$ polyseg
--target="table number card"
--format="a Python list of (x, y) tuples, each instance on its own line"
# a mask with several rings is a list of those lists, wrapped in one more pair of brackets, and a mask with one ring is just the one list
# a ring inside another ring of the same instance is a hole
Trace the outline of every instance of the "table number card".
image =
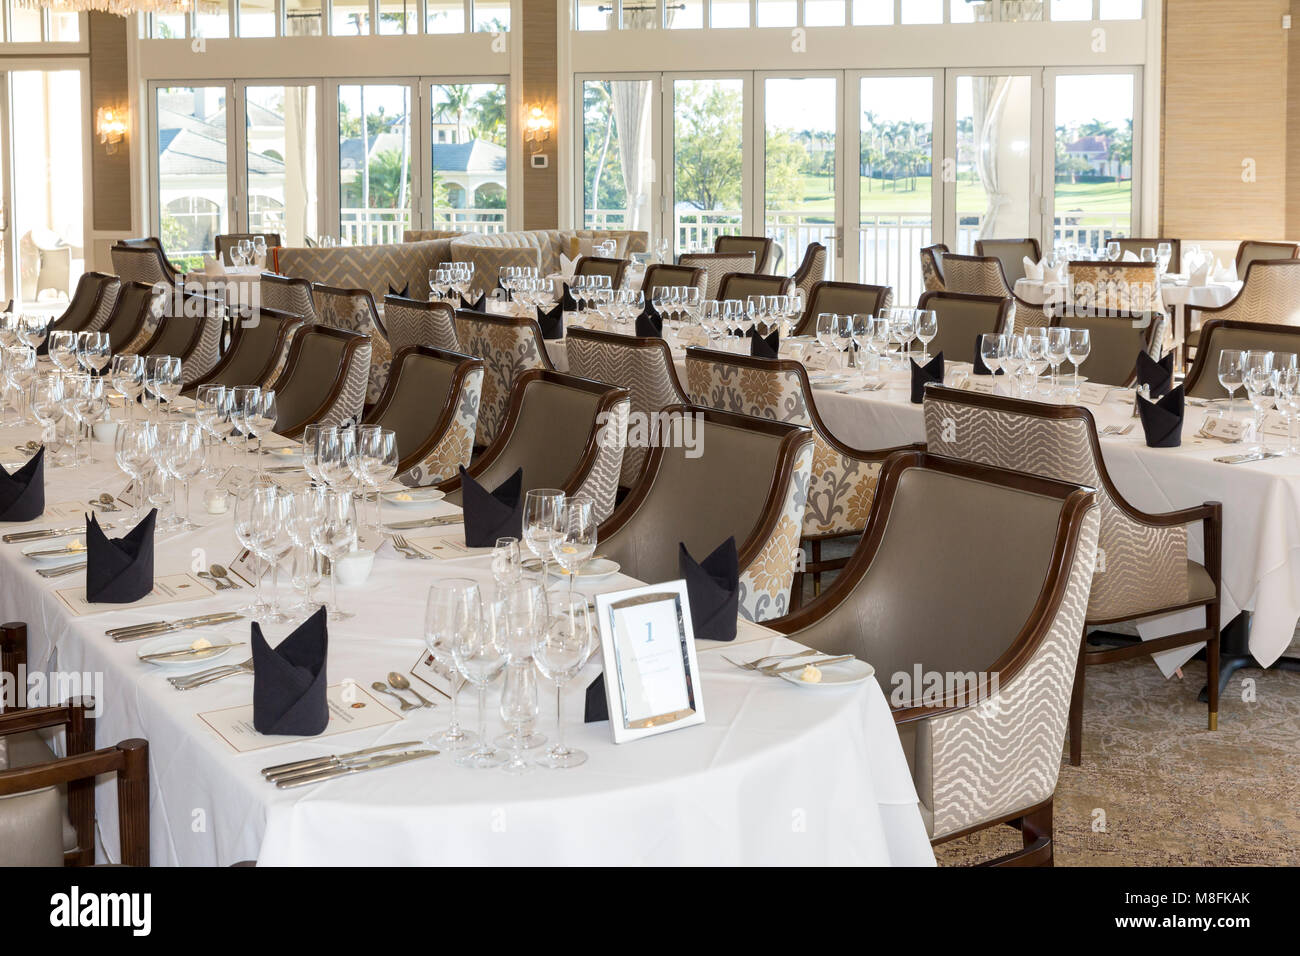
[(139, 608), (178, 602), (200, 600), (215, 595), (215, 588), (188, 574), (176, 574), (155, 578), (153, 590), (142, 599), (126, 604), (93, 603), (87, 600), (85, 586), (57, 590), (53, 593), (69, 612), (75, 616), (82, 616), (115, 611), (127, 608)]
[(616, 744), (705, 722), (694, 638), (685, 581), (677, 581), (597, 595), (595, 601), (605, 669), (605, 687), (611, 731)]

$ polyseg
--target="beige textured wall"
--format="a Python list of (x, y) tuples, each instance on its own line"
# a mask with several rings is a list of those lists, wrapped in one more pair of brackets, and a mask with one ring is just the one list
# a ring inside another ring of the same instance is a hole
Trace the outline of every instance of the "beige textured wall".
[[(90, 102), (86, 106), (87, 122), (92, 132), (91, 147), (92, 209), (91, 223), (94, 230), (131, 233), (133, 203), (131, 175), (133, 151), (138, 149), (138, 131), (143, 129), (140, 116), (130, 115), (128, 139), (110, 154), (93, 134), (96, 114), (98, 107), (120, 108), (129, 104), (130, 92), (128, 69), (128, 19), (102, 13), (88, 14), (90, 62), (89, 67)], [(108, 261), (94, 255), (95, 265), (100, 266)]]
[[(1291, 11), (1292, 0), (1253, 0), (1226, 3), (1219, 0), (1165, 0), (1164, 21), (1161, 234), (1221, 239), (1279, 238), (1300, 232), (1300, 218), (1288, 222), (1289, 211), (1300, 212), (1289, 194), (1300, 187), (1300, 179), (1288, 176), (1288, 167), (1300, 167), (1300, 131), (1288, 119), (1288, 66), (1300, 71), (1300, 57), (1289, 59), (1288, 48), (1297, 46), (1295, 32), (1282, 29), (1282, 16)], [(1243, 162), (1253, 160), (1253, 183), (1243, 176)]]
[[(560, 3), (549, 0), (528, 0), (522, 5), (522, 25), (513, 35), (522, 39), (523, 47), (521, 116), (516, 127), (517, 143), (522, 144), (523, 122), (531, 105), (543, 105), (555, 121), (558, 96), (558, 16)], [(557, 228), (559, 215), (559, 175), (556, 147), (559, 132), (558, 128), (539, 152), (548, 157), (549, 165), (543, 169), (532, 168), (530, 157), (525, 156), (522, 174), (523, 200), (523, 229)]]

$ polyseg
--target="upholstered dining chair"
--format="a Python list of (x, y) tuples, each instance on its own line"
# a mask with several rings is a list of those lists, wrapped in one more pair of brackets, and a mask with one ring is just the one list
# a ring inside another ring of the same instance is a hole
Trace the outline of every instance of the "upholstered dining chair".
[(892, 306), (893, 294), (892, 287), (823, 280), (814, 284), (806, 300), (804, 315), (793, 331), (798, 335), (810, 335), (815, 333), (817, 315), (828, 312), (852, 315), (856, 314), (877, 315), (881, 310)]
[(1300, 355), (1300, 326), (1283, 325), (1261, 322), (1239, 322), (1213, 318), (1200, 329), (1200, 344), (1184, 382), (1185, 394), (1190, 397), (1213, 399), (1223, 399), (1229, 394), (1218, 381), (1219, 354), (1225, 349), (1270, 351)]
[(629, 263), (627, 259), (612, 258), (593, 256), (580, 256), (574, 266), (574, 276), (606, 276), (610, 279), (611, 288), (618, 289), (622, 286), (623, 277)]
[(381, 321), (381, 327), (394, 354), (405, 348), (418, 345), (454, 352), (460, 349), (454, 325), (454, 309), (451, 304), (441, 301), (425, 301), (390, 295), (384, 297), (384, 311)]
[[(648, 423), (668, 406), (687, 403), (687, 398), (679, 381), (669, 345), (660, 337), (639, 337), (572, 327), (566, 334), (566, 350), (570, 373), (593, 380), (626, 387), (630, 392), (631, 410), (637, 423), (635, 435), (644, 435), (639, 423)], [(648, 440), (630, 441), (623, 455), (620, 486), (628, 489), (636, 484), (644, 467), (649, 448)]]
[(1254, 262), (1263, 261), (1295, 259), (1300, 256), (1300, 244), (1288, 242), (1275, 242), (1250, 240), (1240, 242), (1235, 258), (1236, 272), (1239, 278), (1244, 279), (1249, 268)]
[(1027, 328), (1046, 328), (1050, 318), (1045, 307), (1031, 303), (1015, 295), (1012, 285), (1008, 282), (1000, 260), (995, 257), (968, 256), (949, 253), (942, 257), (945, 290), (970, 294), (1010, 297), (1014, 306), (1013, 323), (1015, 330), (1021, 331)]
[(166, 355), (178, 357), (182, 360), (182, 387), (186, 388), (210, 374), (221, 359), (221, 344), (226, 313), (223, 303), (210, 297), (196, 296), (187, 300), (185, 314), (163, 317), (152, 335), (138, 350), (139, 355)]
[(942, 352), (947, 362), (973, 362), (979, 336), (986, 333), (1001, 334), (1009, 331), (1012, 323), (1012, 301), (1006, 297), (976, 295), (942, 291), (926, 291), (919, 297), (916, 308), (935, 312), (938, 319), (937, 334), (929, 344), (929, 351), (935, 354)]
[(399, 460), (396, 478), (402, 483), (413, 487), (437, 484), (457, 475), (459, 466), (469, 466), (480, 400), (485, 365), (481, 359), (423, 345), (410, 345), (397, 350), (393, 360), (393, 370), (384, 394), (364, 421), (395, 431)]
[(1217, 307), (1189, 307), (1183, 310), (1188, 328), (1183, 330), (1184, 360), (1186, 364), (1192, 350), (1199, 346), (1201, 330), (1188, 327), (1196, 321), (1203, 323), (1216, 319), (1234, 322), (1267, 323), (1283, 325), (1300, 325), (1300, 259), (1260, 259), (1251, 263), (1245, 273), (1241, 289), (1229, 302)]
[(754, 257), (753, 269), (747, 271), (759, 273), (769, 273), (773, 265), (774, 242), (771, 238), (758, 236), (720, 235), (715, 238), (713, 253), (729, 255), (752, 253)]
[(454, 319), (457, 338), (462, 352), (484, 359), (485, 373), (475, 438), (475, 447), (485, 447), (495, 440), (504, 422), (514, 382), (523, 372), (532, 369), (555, 370), (546, 351), (537, 320), (526, 316), (486, 314), (467, 310), (457, 310)]
[(794, 288), (802, 292), (806, 303), (810, 297), (813, 286), (817, 283), (824, 280), (828, 255), (827, 247), (817, 242), (810, 242), (806, 248), (802, 262), (792, 276)]
[(1162, 355), (1166, 317), (1164, 313), (1140, 313), (1121, 316), (1053, 315), (1050, 325), (1089, 331), (1090, 353), (1078, 369), (1092, 382), (1107, 385), (1129, 387), (1135, 383), (1137, 355), (1144, 352), (1157, 361)]
[(1101, 262), (1088, 260), (1067, 262), (1066, 268), (1071, 282), (1071, 292), (1064, 309), (1071, 315), (1125, 316), (1135, 313), (1164, 313), (1164, 308), (1157, 262)]
[(735, 254), (731, 253), (682, 253), (678, 260), (678, 265), (703, 268), (706, 272), (705, 300), (718, 300), (718, 291), (725, 276), (732, 273), (755, 273), (754, 255), (750, 253)]
[(361, 420), (363, 416), (371, 352), (370, 336), (322, 325), (306, 327), (294, 337), (284, 369), (271, 383), (277, 398), (276, 433), (291, 439), (298, 438), (308, 424), (338, 425)]
[(693, 287), (699, 290), (701, 298), (706, 298), (707, 274), (705, 268), (659, 263), (648, 265), (640, 287), (648, 301), (656, 288)]
[[(652, 443), (641, 478), (598, 530), (601, 553), (620, 563), (624, 573), (648, 582), (679, 578), (678, 544), (682, 543), (698, 560), (733, 536), (738, 550), (740, 574), (739, 613), (750, 621), (764, 621), (788, 612), (814, 447), (810, 429), (687, 404), (666, 408), (658, 420), (660, 438)], [(736, 469), (743, 462), (743, 477)]]
[[(873, 664), (882, 686), (892, 686), (891, 706), (916, 787), (923, 820), (933, 845), (1004, 823), (1022, 830), (1022, 849), (988, 862), (994, 865), (1052, 865), (1053, 803), (1090, 584), (1094, 577), (1100, 518), (1095, 492), (1085, 487), (918, 452), (900, 452), (885, 462), (866, 533), (846, 567), (820, 598), (768, 625), (823, 653), (850, 653)], [(963, 675), (932, 694), (912, 676)], [(982, 560), (960, 547), (934, 547), (935, 540), (964, 540), (999, 560)]]
[[(1218, 714), (1222, 507), (1217, 501), (1161, 514), (1144, 513), (1130, 504), (1114, 485), (1104, 462), (1093, 416), (1085, 407), (1033, 402), (932, 386), (925, 389), (924, 412), (928, 449), (935, 453), (1079, 484), (1096, 489), (1100, 508), (1099, 559), (1089, 595), (1083, 642), (1078, 646), (1081, 665), (1102, 664), (1204, 642), (1207, 646), (1209, 729), (1216, 730)], [(1203, 607), (1205, 626), (1120, 647), (1090, 648), (1086, 640), (1086, 629)], [(1085, 667), (1078, 667), (1070, 713), (1070, 762), (1081, 763)], [(1204, 564), (1189, 559), (1187, 524), (1202, 523)]]
[(100, 331), (110, 318), (122, 281), (115, 276), (97, 272), (85, 272), (80, 278), (67, 308), (49, 327), (49, 331)]
[(264, 238), (268, 251), (268, 257), (272, 256), (269, 249), (282, 247), (282, 239), (279, 233), (227, 233), (214, 236), (215, 257), (226, 266), (234, 265), (230, 254), (242, 240), (252, 241), (258, 238)]
[[(831, 432), (820, 415), (804, 364), (791, 360), (755, 358), (741, 354), (692, 347), (685, 350), (686, 390), (691, 404), (811, 428), (814, 438), (814, 457), (801, 528), (801, 545), (808, 544), (811, 559), (802, 568), (813, 576), (815, 590), (819, 589), (821, 573), (843, 567), (845, 559), (822, 561), (821, 543), (861, 533), (871, 506), (881, 462), (898, 448), (858, 449), (843, 443)], [(795, 607), (802, 596), (796, 589)]]
[(1113, 242), (1118, 244), (1121, 257), (1128, 251), (1141, 258), (1142, 249), (1156, 250), (1161, 243), (1168, 243), (1171, 248), (1171, 256), (1168, 271), (1176, 273), (1181, 272), (1182, 259), (1181, 254), (1181, 240), (1170, 238), (1113, 237), (1106, 242)]
[(268, 386), (278, 377), (285, 366), (294, 336), (305, 326), (304, 320), (299, 316), (262, 307), (254, 318), (234, 323), (230, 344), (217, 364), (205, 375), (191, 382), (182, 393), (190, 396), (202, 385), (211, 384), (233, 386)]
[[(593, 500), (595, 517), (603, 522), (614, 509), (627, 432), (631, 399), (628, 389), (549, 370), (533, 369), (521, 373), (513, 383), (503, 424), (495, 440), (467, 469), (467, 473), (486, 488), (494, 488), (521, 468), (526, 488), (559, 488), (569, 495), (585, 495)], [(452, 503), (460, 504), (460, 478), (458, 474), (439, 485)]]
[(981, 239), (975, 241), (975, 256), (996, 257), (1002, 265), (1004, 274), (1009, 286), (1013, 288), (1016, 281), (1025, 276), (1024, 261), (1026, 257), (1037, 264), (1041, 259), (1041, 250), (1039, 242), (1035, 237), (1005, 239)]
[(126, 351), (133, 345), (138, 347), (144, 343), (157, 325), (166, 292), (151, 284), (133, 281), (123, 281), (111, 315), (103, 330), (109, 335), (111, 351), (115, 354)]
[(313, 299), (319, 324), (370, 336), (372, 350), (365, 402), (367, 406), (375, 404), (379, 399), (387, 382), (391, 365), (391, 349), (379, 326), (378, 311), (371, 293), (364, 289), (342, 289), (315, 283), (312, 287)]
[(921, 248), (920, 253), (920, 258), (924, 288), (928, 291), (946, 291), (942, 262), (943, 257), (948, 254), (949, 250), (945, 244), (937, 243)]
[(130, 281), (142, 282), (150, 285), (159, 284), (167, 286), (175, 286), (183, 282), (184, 275), (173, 266), (167, 257), (159, 240), (153, 236), (148, 238), (119, 241), (110, 248), (110, 256), (114, 270), (123, 282)]
[(263, 272), (260, 277), (259, 285), (261, 306), (280, 312), (298, 316), (308, 324), (314, 324), (317, 320), (312, 294), (312, 283), (306, 278), (293, 278), (269, 272)]
[(733, 299), (744, 301), (749, 295), (761, 295), (766, 296), (788, 294), (793, 285), (793, 280), (786, 276), (755, 273), (731, 273), (723, 277), (717, 294), (720, 300)]

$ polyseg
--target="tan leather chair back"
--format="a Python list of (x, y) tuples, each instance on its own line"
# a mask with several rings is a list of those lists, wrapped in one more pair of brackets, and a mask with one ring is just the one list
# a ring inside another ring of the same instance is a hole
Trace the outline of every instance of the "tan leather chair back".
[(1184, 385), (1187, 396), (1202, 398), (1224, 398), (1229, 394), (1219, 383), (1217, 373), (1220, 353), (1226, 349), (1270, 351), (1300, 355), (1300, 327), (1263, 323), (1236, 322), (1214, 319), (1204, 324), (1192, 366), (1188, 371)]
[(978, 336), (987, 333), (1001, 334), (1009, 330), (1012, 308), (1011, 300), (1003, 297), (974, 295), (949, 292), (924, 292), (918, 301), (917, 309), (936, 311), (938, 318), (938, 333), (929, 346), (931, 354), (943, 353), (946, 362), (973, 362)]
[(777, 276), (755, 273), (730, 273), (724, 277), (718, 291), (718, 298), (723, 300), (732, 299), (743, 301), (750, 295), (760, 295), (764, 296), (788, 294), (793, 285), (793, 280), (785, 276)]
[(1016, 239), (990, 239), (976, 240), (975, 251), (976, 256), (994, 257), (1001, 263), (1008, 285), (1013, 288), (1016, 281), (1025, 276), (1024, 261), (1026, 257), (1037, 264), (1041, 259), (1039, 240), (1032, 238), (1018, 238)]
[(815, 333), (817, 315), (821, 313), (877, 315), (881, 309), (892, 307), (892, 287), (824, 280), (815, 284), (807, 301), (804, 316), (795, 330), (795, 334), (805, 335)]

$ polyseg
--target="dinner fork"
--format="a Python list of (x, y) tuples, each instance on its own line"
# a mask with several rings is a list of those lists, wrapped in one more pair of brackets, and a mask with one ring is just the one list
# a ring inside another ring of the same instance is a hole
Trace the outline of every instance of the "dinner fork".
[(430, 559), (430, 556), (420, 551), (412, 545), (400, 533), (394, 533), (392, 537), (394, 546), (408, 559)]
[(821, 653), (812, 649), (806, 649), (799, 652), (777, 655), (767, 655), (748, 662), (738, 662), (724, 656), (723, 659), (737, 667), (747, 670), (759, 670), (763, 662), (788, 660), (813, 655)]
[(185, 691), (228, 677), (246, 673), (253, 673), (253, 663), (251, 658), (240, 664), (219, 668), (183, 679), (173, 678), (169, 681), (175, 689)]

